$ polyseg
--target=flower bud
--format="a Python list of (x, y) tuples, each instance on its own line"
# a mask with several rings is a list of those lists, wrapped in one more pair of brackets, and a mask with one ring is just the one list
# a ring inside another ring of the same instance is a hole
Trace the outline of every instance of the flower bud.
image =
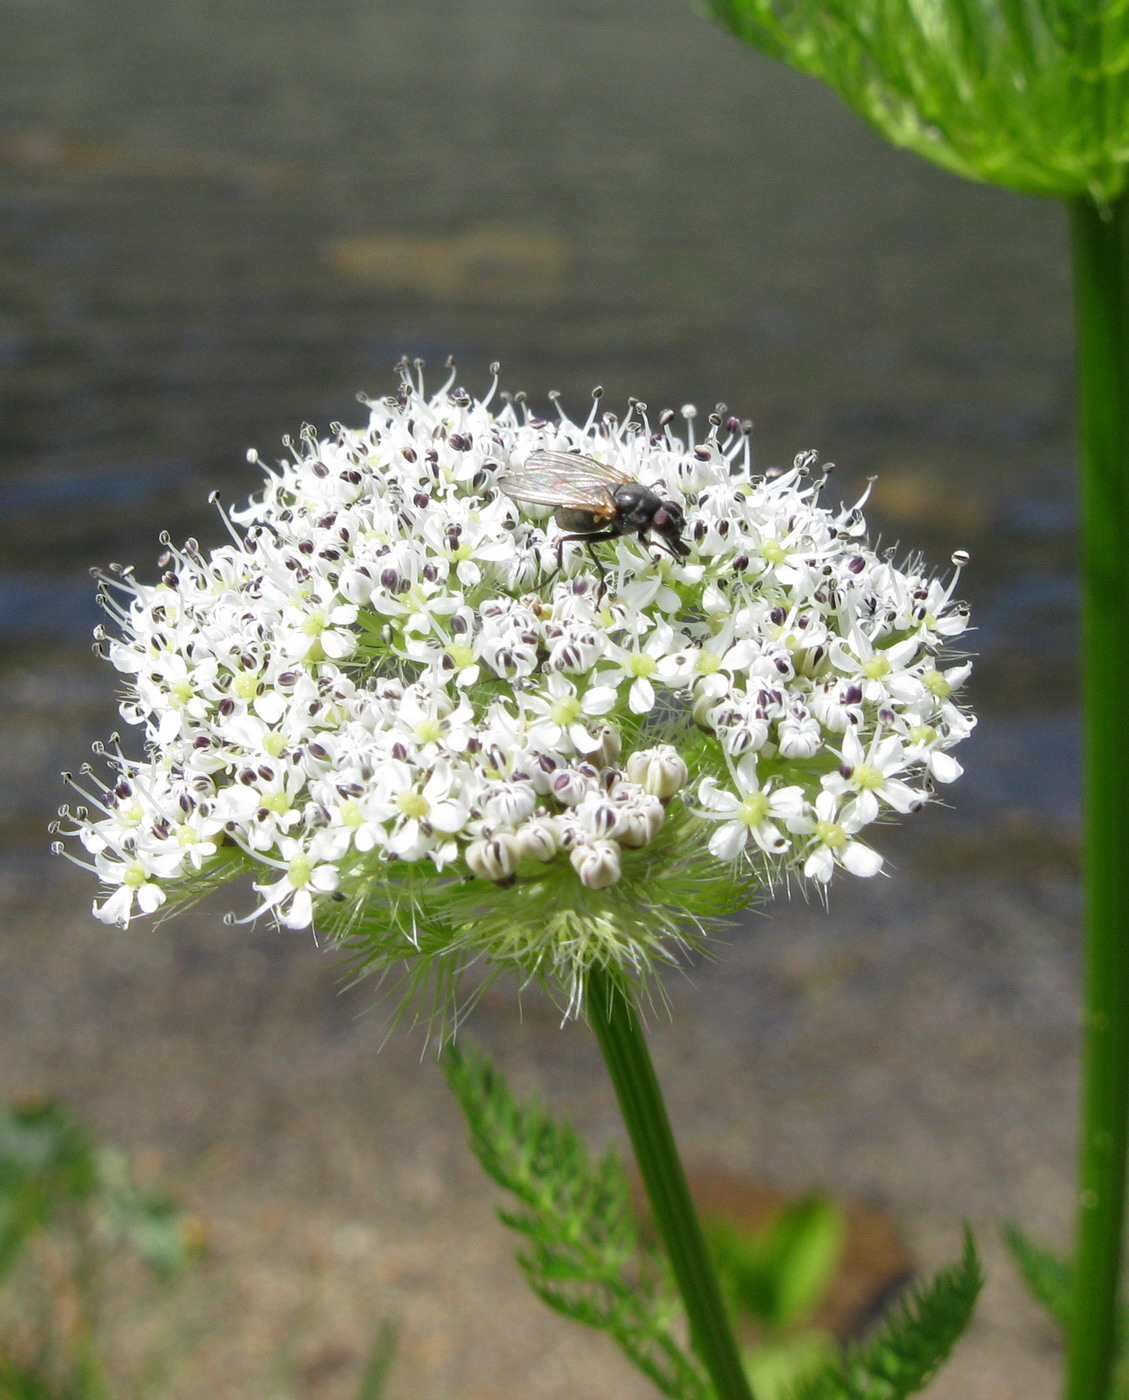
[(629, 779), (640, 786), (648, 795), (667, 801), (682, 789), (688, 778), (688, 767), (672, 745), (662, 745), (651, 749), (637, 751), (630, 755), (626, 764), (626, 772)]
[(515, 835), (521, 857), (546, 862), (550, 861), (556, 853), (560, 844), (560, 838), (555, 822), (550, 818), (536, 818), (520, 827)]
[(601, 794), (591, 793), (585, 799), (575, 810), (575, 817), (589, 838), (608, 838), (618, 835), (621, 822), (621, 813), (616, 804)]
[(640, 802), (625, 809), (621, 814), (620, 829), (617, 834), (619, 845), (631, 848), (640, 848), (648, 844), (657, 834), (662, 825), (664, 817), (662, 802), (657, 797), (646, 797)]
[(618, 729), (604, 724), (594, 736), (597, 747), (587, 753), (588, 758), (595, 764), (605, 767), (615, 764), (619, 758), (622, 750), (622, 738)]
[(507, 879), (515, 873), (521, 858), (521, 849), (516, 837), (508, 833), (498, 833), (490, 838), (473, 842), (468, 847), (465, 854), (466, 863), (474, 875), (495, 882)]
[(582, 883), (590, 889), (602, 889), (614, 884), (619, 880), (621, 872), (619, 847), (614, 841), (601, 840), (577, 846), (571, 853), (570, 860)]
[(563, 769), (555, 775), (552, 781), (552, 794), (563, 806), (570, 807), (578, 805), (592, 788), (586, 776), (574, 769)]
[(484, 810), (489, 823), (516, 827), (532, 815), (536, 805), (536, 793), (529, 782), (511, 782), (500, 786), (488, 796), (484, 804)]
[(802, 711), (794, 711), (780, 721), (778, 732), (778, 749), (783, 758), (806, 760), (811, 758), (818, 752), (823, 740), (818, 722)]

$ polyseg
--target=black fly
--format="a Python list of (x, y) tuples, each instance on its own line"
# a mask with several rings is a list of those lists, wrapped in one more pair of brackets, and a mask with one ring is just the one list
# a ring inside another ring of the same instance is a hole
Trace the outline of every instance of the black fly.
[(581, 454), (546, 451), (534, 451), (520, 467), (512, 467), (498, 479), (499, 489), (516, 501), (555, 507), (555, 524), (569, 532), (561, 537), (560, 543), (575, 540), (591, 546), (595, 542), (634, 533), (644, 545), (649, 531), (656, 537), (655, 542), (679, 561), (691, 552), (681, 536), (686, 521), (680, 507), (616, 468)]

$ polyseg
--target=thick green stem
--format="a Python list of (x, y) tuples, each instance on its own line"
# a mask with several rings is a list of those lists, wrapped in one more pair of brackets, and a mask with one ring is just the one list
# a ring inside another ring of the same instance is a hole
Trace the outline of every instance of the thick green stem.
[(1087, 198), (1071, 201), (1078, 355), (1082, 526), (1084, 874), (1085, 908), (1083, 1075), (1075, 1253), (1075, 1295), (1067, 1361), (1066, 1400), (1108, 1400), (1115, 1353), (1115, 1329), (1124, 1211), (1129, 1086), (1129, 615), (1129, 229), (1129, 199), (1123, 195), (1105, 212)]
[(677, 1149), (638, 1013), (625, 987), (613, 974), (594, 968), (589, 975), (587, 1014), (604, 1056), (619, 1102), (656, 1225), (668, 1253), (690, 1322), (692, 1346), (711, 1377), (718, 1400), (752, 1400), (752, 1394), (729, 1323)]

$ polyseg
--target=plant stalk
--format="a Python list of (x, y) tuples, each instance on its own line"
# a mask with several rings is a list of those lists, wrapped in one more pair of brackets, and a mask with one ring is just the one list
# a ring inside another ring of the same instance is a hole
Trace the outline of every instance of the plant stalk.
[(1116, 1355), (1116, 1322), (1124, 1215), (1129, 1087), (1129, 613), (1129, 223), (1129, 196), (1123, 195), (1104, 211), (1087, 197), (1069, 201), (1074, 266), (1081, 494), (1084, 958), (1082, 1088), (1072, 1322), (1067, 1349), (1066, 1400), (1108, 1400)]
[(753, 1400), (676, 1146), (638, 1012), (627, 989), (613, 973), (595, 967), (589, 973), (587, 1011), (614, 1086), (655, 1221), (669, 1256), (689, 1319), (692, 1345), (712, 1380), (718, 1400)]

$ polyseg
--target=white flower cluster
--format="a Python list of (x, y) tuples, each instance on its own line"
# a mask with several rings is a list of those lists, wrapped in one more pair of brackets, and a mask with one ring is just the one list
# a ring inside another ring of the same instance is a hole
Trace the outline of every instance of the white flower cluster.
[[(430, 398), (405, 365), (397, 395), (372, 404), (368, 428), (304, 434), (256, 500), (233, 516), (231, 544), (206, 554), (193, 542), (168, 548), (155, 584), (116, 569), (103, 590), (118, 627), (101, 642), (129, 687), (121, 715), (145, 735), (144, 759), (101, 748), (113, 771), (104, 785), (86, 768), (82, 807), (63, 811), (56, 829), (81, 843), (106, 890), (94, 913), (118, 924), (250, 869), (259, 905), (288, 927), (358, 928), (378, 906), (404, 952), (420, 947), (430, 923), (443, 923), (450, 943), (483, 926), (502, 939), (517, 918), (581, 943), (609, 909), (632, 910), (640, 931), (672, 905), (693, 917), (740, 868), (762, 883), (791, 870), (822, 883), (837, 865), (870, 876), (882, 863), (859, 833), (883, 814), (909, 812), (961, 771), (949, 752), (974, 723), (952, 698), (969, 667), (940, 668), (939, 651), (967, 625), (948, 585), (869, 550), (859, 509), (827, 510), (817, 500), (824, 480), (809, 456), (779, 474), (751, 476), (742, 425), (717, 413), (696, 441), (692, 411), (656, 418), (637, 403), (622, 423), (594, 407), (586, 422), (540, 418), (508, 398), (496, 412), (449, 382)], [(685, 515), (678, 548), (618, 520), (602, 496), (586, 520), (573, 501), (561, 527), (508, 482), (543, 454), (579, 454), (577, 491), (593, 490), (584, 462), (615, 469)], [(605, 525), (598, 541), (575, 535)]]

